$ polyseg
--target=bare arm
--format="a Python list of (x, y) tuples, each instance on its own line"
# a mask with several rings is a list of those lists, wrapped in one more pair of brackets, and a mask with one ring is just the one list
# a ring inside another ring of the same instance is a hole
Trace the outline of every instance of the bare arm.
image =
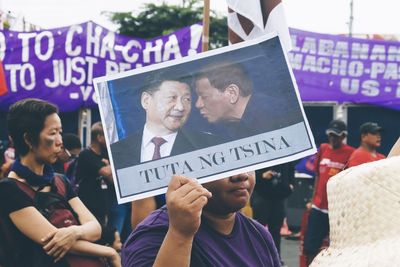
[(111, 247), (105, 246), (100, 245), (86, 241), (80, 240), (78, 240), (73, 246), (70, 252), (75, 254), (84, 255), (88, 255), (100, 257), (104, 257), (108, 258), (109, 263), (114, 267), (120, 267), (121, 265), (121, 260), (119, 255), (117, 251)]
[[(27, 237), (37, 243), (45, 247), (48, 244), (53, 241), (54, 245), (47, 250), (45, 248), (46, 253), (56, 259), (60, 259), (68, 252), (72, 252), (80, 254), (91, 255), (95, 256), (98, 255), (108, 257), (111, 250), (103, 250), (105, 249), (97, 250), (103, 246), (96, 245), (86, 241), (78, 240), (79, 234), (77, 230), (78, 226), (72, 226), (58, 229), (54, 226), (44, 217), (39, 212), (35, 207), (27, 207), (11, 213), (10, 212), (10, 217), (15, 226)], [(51, 237), (50, 241), (48, 243), (46, 240), (50, 233)]]
[(132, 202), (131, 221), (132, 230), (133, 229), (135, 229), (137, 225), (141, 222), (152, 212), (156, 209), (156, 202), (154, 197), (150, 197), (145, 199), (137, 200)]
[(69, 200), (69, 203), (73, 209), (78, 215), (81, 225), (79, 226), (78, 227), (80, 231), (79, 239), (90, 241), (97, 241), (101, 236), (101, 227), (99, 223), (92, 213), (91, 213), (78, 197), (76, 197)]
[[(101, 236), (101, 227), (97, 220), (86, 207), (77, 196), (74, 198), (69, 200), (69, 203), (73, 209), (77, 214), (81, 225), (71, 226), (76, 232), (78, 239), (89, 241), (97, 241)], [(52, 237), (54, 232), (52, 232), (43, 240), (47, 243)]]
[(174, 176), (169, 185), (167, 193), (167, 203), (169, 219), (169, 228), (158, 253), (153, 266), (189, 266), (193, 241), (194, 236), (200, 226), (202, 210), (206, 204), (209, 197), (211, 197), (211, 193), (195, 181), (184, 177)]
[(113, 184), (113, 180), (112, 175), (111, 166), (109, 165), (107, 165), (103, 167), (99, 170), (99, 175), (105, 177), (109, 183)]

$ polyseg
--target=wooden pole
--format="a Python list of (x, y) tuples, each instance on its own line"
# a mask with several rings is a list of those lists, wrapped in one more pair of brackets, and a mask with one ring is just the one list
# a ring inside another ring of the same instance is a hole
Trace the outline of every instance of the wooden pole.
[(202, 43), (202, 50), (203, 52), (208, 50), (209, 48), (209, 30), (210, 12), (210, 0), (204, 0), (203, 17), (203, 24)]

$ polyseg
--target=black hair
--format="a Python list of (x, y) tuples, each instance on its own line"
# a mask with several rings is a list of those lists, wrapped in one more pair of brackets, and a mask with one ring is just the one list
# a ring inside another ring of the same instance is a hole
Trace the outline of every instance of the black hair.
[(202, 70), (196, 76), (196, 80), (207, 78), (212, 86), (216, 88), (222, 92), (231, 84), (235, 84), (239, 87), (241, 96), (248, 96), (252, 94), (253, 90), (253, 83), (249, 78), (247, 72), (245, 68), (242, 64), (229, 62), (225, 61), (217, 64), (208, 65), (202, 68)]
[(152, 94), (160, 89), (161, 84), (166, 81), (176, 81), (187, 84), (189, 88), (190, 91), (193, 86), (193, 79), (192, 75), (182, 70), (176, 69), (165, 69), (163, 70), (159, 70), (147, 76), (145, 80), (144, 81), (144, 85), (141, 89), (141, 93), (146, 92), (150, 94)]
[(63, 144), (65, 148), (69, 150), (79, 148), (79, 150), (82, 146), (80, 138), (75, 134), (71, 133), (68, 133), (63, 135)]
[(48, 102), (39, 99), (29, 98), (17, 102), (10, 106), (9, 112), (7, 116), (7, 126), (9, 135), (12, 139), (17, 155), (24, 156), (29, 152), (29, 147), (25, 141), (24, 136), (26, 133), (26, 137), (32, 146), (37, 146), (39, 142), (39, 136), (44, 127), (44, 124), (47, 116), (58, 112), (58, 107)]

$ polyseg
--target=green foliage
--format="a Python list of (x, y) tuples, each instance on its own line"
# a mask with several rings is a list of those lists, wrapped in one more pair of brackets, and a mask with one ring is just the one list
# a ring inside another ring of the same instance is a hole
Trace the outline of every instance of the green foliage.
[[(137, 37), (145, 39), (149, 39), (155, 37), (168, 34), (181, 28), (189, 26), (202, 21), (203, 13), (203, 9), (202, 5), (203, 1), (199, 0), (188, 0), (184, 1), (182, 6), (164, 4), (156, 5), (152, 3), (148, 3), (144, 5), (144, 9), (137, 15), (132, 15), (132, 12), (114, 13), (110, 13), (110, 19), (119, 26), (118, 33), (129, 36)], [(210, 15), (210, 48), (215, 48), (228, 45), (227, 26), (226, 17), (217, 16), (213, 11)]]

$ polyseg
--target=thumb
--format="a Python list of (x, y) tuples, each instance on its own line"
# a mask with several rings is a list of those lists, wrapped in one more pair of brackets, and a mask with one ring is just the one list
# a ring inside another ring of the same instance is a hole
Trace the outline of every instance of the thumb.
[(186, 177), (177, 175), (173, 175), (171, 180), (168, 186), (168, 191), (174, 191), (178, 189), (182, 186), (190, 181), (190, 179)]

